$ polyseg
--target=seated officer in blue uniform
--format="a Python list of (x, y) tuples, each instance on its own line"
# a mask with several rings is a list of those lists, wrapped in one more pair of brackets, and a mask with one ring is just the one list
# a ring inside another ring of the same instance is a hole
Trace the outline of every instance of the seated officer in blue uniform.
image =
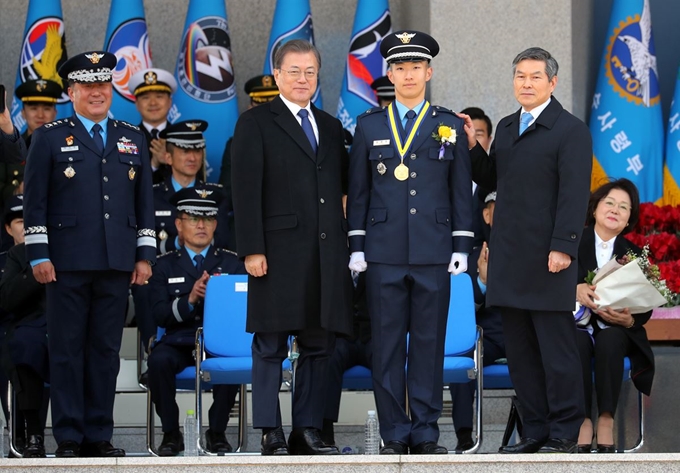
[[(162, 423), (163, 439), (158, 451), (160, 456), (173, 456), (184, 450), (183, 438), (179, 428), (179, 410), (175, 400), (176, 386), (175, 375), (195, 363), (193, 355), (196, 329), (202, 325), (203, 303), (208, 280), (211, 274), (245, 274), (245, 267), (233, 252), (215, 246), (211, 243), (217, 226), (218, 207), (224, 195), (211, 187), (198, 186), (183, 189), (175, 193), (171, 200), (177, 211), (175, 225), (183, 244), (180, 248), (159, 257), (150, 285), (152, 295), (153, 313), (156, 323), (167, 330), (151, 351), (148, 360), (148, 376), (152, 399)], [(239, 385), (218, 385), (213, 388), (213, 402), (209, 414), (209, 428), (206, 433), (206, 449), (214, 453), (227, 453), (233, 451), (225, 436), (230, 411), (234, 404)]]
[(44, 445), (44, 432), (49, 395), (44, 385), (49, 382), (49, 370), (45, 308), (45, 287), (35, 280), (32, 269), (26, 255), (23, 233), (23, 195), (16, 195), (8, 204), (4, 219), (9, 234), (16, 234), (15, 245), (9, 250), (0, 286), (0, 306), (9, 318), (0, 356), (3, 367), (15, 390), (18, 414), (15, 423), (17, 428), (13, 432), (16, 446), (19, 446), (19, 439), (24, 440), (25, 447), (22, 451), (24, 458), (42, 458), (46, 457)]
[[(486, 292), (488, 257), (488, 245), (485, 240), (481, 245), (474, 248), (470, 258), (470, 264), (467, 271), (473, 281), (473, 285), (477, 325), (483, 329), (483, 366), (494, 364), (497, 360), (505, 358), (505, 345), (502, 330), (502, 322), (499, 309), (491, 307), (486, 307)], [(473, 413), (473, 402), (476, 386), (476, 382), (472, 381), (466, 385), (459, 383), (449, 385), (452, 403), (452, 415), (454, 427), (458, 441), (455, 450), (461, 452), (471, 448), (475, 445), (472, 439)], [(495, 206), (496, 192), (489, 192), (479, 187), (477, 191), (483, 204), (482, 217), (486, 226), (491, 227), (493, 223), (493, 215)], [(488, 235), (488, 229), (483, 232)]]
[(59, 73), (68, 83), (68, 92), (75, 112), (73, 116), (44, 125), (35, 131), (26, 164), (24, 209), (26, 250), (37, 282), (46, 284), (48, 335), (51, 381), (52, 430), (58, 445), (55, 455), (59, 457), (95, 456), (125, 456), (124, 450), (111, 446), (116, 380), (120, 365), (119, 353), (130, 284), (145, 284), (150, 277), (156, 256), (151, 176), (147, 143), (138, 127), (108, 117), (112, 99), (112, 71), (116, 65), (116, 57), (110, 53), (94, 51), (73, 56), (60, 67)]
[[(450, 110), (432, 105), (425, 100), (426, 86), (432, 75), (430, 61), (439, 51), (439, 45), (430, 35), (416, 31), (401, 31), (386, 36), (381, 43), (381, 53), (388, 63), (388, 76), (394, 85), (396, 100), (384, 109), (375, 108), (359, 116), (350, 157), (348, 204), (349, 242), (351, 255), (349, 268), (354, 271), (366, 271), (366, 287), (373, 345), (372, 375), (384, 454), (446, 454), (448, 449), (437, 444), (439, 437), (438, 421), (443, 405), (443, 367), (444, 345), (450, 294), (450, 273), (459, 274), (467, 269), (467, 257), (473, 246), (470, 160), (466, 138), (462, 121)], [(407, 387), (410, 416), (405, 411)]]

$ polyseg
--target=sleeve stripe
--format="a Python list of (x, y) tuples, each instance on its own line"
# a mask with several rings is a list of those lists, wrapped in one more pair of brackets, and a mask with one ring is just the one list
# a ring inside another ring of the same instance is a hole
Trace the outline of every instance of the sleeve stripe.
[(144, 246), (150, 246), (154, 248), (155, 250), (156, 246), (156, 239), (152, 237), (148, 236), (137, 237), (137, 247)]
[(452, 234), (453, 237), (467, 237), (474, 238), (474, 232), (468, 231), (453, 231)]
[(176, 320), (180, 323), (184, 322), (183, 321), (178, 308), (179, 298), (177, 298), (173, 301), (172, 306), (172, 308), (173, 314)]
[(25, 239), (25, 243), (26, 245), (37, 244), (48, 244), (48, 235), (46, 234), (34, 234), (30, 235), (26, 235), (24, 239)]
[(366, 231), (364, 230), (353, 230), (348, 232), (348, 237), (357, 236), (364, 236), (366, 235)]

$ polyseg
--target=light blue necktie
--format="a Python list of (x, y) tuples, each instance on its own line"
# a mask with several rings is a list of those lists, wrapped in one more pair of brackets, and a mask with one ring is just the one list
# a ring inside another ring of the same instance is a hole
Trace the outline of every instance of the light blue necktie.
[(519, 135), (521, 135), (525, 132), (533, 118), (532, 114), (528, 112), (523, 112), (520, 118)]
[(305, 109), (300, 109), (298, 113), (301, 119), (301, 125), (303, 130), (307, 137), (315, 154), (317, 151), (317, 144), (316, 137), (313, 130), (311, 123), (308, 117), (309, 112)]

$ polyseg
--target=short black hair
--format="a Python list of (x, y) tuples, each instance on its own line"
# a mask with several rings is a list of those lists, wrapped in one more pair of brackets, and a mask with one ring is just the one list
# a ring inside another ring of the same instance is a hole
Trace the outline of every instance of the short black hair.
[(462, 110), (461, 113), (469, 115), (472, 120), (482, 120), (486, 123), (489, 137), (492, 136), (493, 127), (490, 118), (485, 114), (484, 110), (478, 107), (469, 107)]
[(633, 230), (637, 223), (639, 218), (639, 210), (640, 204), (639, 193), (634, 183), (625, 178), (620, 178), (606, 183), (602, 185), (593, 192), (590, 197), (586, 219), (586, 225), (590, 226), (595, 224), (595, 219), (594, 214), (599, 202), (603, 200), (613, 189), (618, 189), (624, 191), (629, 195), (631, 207), (629, 216), (628, 225), (622, 230), (621, 234), (625, 234)]

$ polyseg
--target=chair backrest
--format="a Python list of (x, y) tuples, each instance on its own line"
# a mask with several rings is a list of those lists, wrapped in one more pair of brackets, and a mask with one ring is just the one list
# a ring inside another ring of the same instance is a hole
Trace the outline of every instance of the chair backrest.
[(455, 276), (451, 276), (451, 293), (445, 343), (445, 356), (453, 356), (466, 354), (473, 350), (475, 346), (476, 336), (476, 324), (474, 298), (472, 283), (469, 275), (465, 273)]
[(219, 357), (251, 357), (252, 334), (246, 332), (246, 319), (248, 280), (248, 275), (216, 275), (210, 277), (207, 286), (204, 304), (204, 315), (203, 328), (205, 349), (209, 354)]

